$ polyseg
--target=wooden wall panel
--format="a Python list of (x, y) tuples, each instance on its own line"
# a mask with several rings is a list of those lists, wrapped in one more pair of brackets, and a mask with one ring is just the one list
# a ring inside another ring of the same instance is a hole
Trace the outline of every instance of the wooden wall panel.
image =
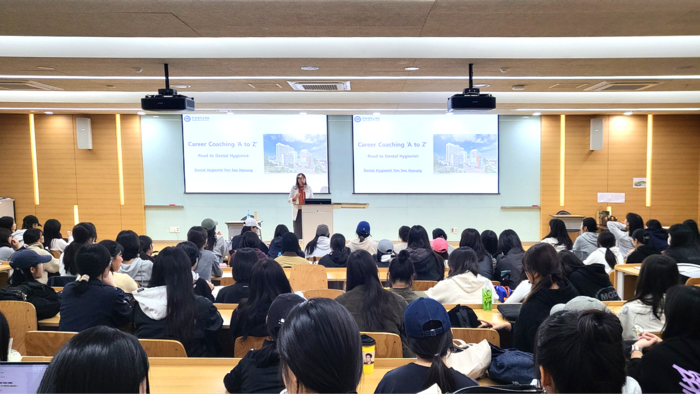
[(541, 188), (540, 195), (541, 217), (541, 222), (540, 237), (546, 235), (549, 231), (548, 227), (549, 217), (550, 214), (559, 211), (559, 179), (560, 163), (559, 159), (560, 139), (560, 116), (541, 116), (541, 169), (540, 182)]
[(650, 219), (650, 210), (646, 205), (646, 189), (638, 188), (633, 188), (633, 178), (646, 178), (647, 117), (643, 116), (612, 116), (608, 117), (609, 136), (608, 141), (609, 151), (607, 185), (607, 192), (625, 193), (625, 204), (610, 204), (613, 208), (613, 215), (618, 217), (619, 221), (624, 221), (623, 217), (629, 212), (640, 214), (645, 221)]
[(125, 205), (121, 206), (121, 224), (123, 229), (130, 229), (140, 234), (145, 234), (146, 229), (145, 224), (143, 162), (140, 121), (140, 117), (136, 115), (121, 115), (122, 148), (123, 162), (123, 173), (125, 197)]
[(36, 214), (34, 200), (29, 124), (29, 116), (25, 114), (7, 114), (2, 116), (0, 123), (0, 145), (2, 149), (0, 156), (0, 196), (15, 199), (16, 220), (20, 229), (22, 218), (27, 215)]

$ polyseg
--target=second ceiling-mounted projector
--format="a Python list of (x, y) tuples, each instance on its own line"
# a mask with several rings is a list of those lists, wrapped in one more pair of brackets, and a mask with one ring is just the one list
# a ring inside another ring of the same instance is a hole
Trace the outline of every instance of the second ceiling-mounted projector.
[(165, 78), (165, 89), (159, 89), (157, 95), (148, 95), (141, 99), (141, 106), (143, 110), (158, 111), (191, 111), (195, 110), (195, 103), (193, 98), (178, 94), (176, 90), (170, 89), (168, 64), (164, 64)]
[(469, 88), (465, 89), (462, 94), (456, 94), (449, 98), (447, 102), (447, 111), (450, 112), (466, 113), (471, 112), (484, 112), (494, 110), (496, 107), (496, 98), (489, 94), (481, 94), (479, 89), (473, 87), (473, 64), (469, 63)]

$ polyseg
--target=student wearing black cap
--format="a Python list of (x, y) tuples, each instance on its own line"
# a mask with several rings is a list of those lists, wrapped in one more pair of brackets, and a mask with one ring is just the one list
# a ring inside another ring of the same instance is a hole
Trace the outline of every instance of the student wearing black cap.
[(264, 342), (262, 348), (258, 350), (250, 350), (245, 356), (224, 378), (224, 385), (229, 393), (279, 393), (286, 387), (280, 374), (280, 359), (276, 348), (279, 332), (289, 312), (296, 306), (302, 303), (306, 300), (295, 293), (279, 294), (272, 303), (267, 313), (267, 329), (271, 339)]
[(13, 238), (18, 241), (20, 247), (23, 247), (24, 243), (23, 239), (23, 235), (26, 230), (31, 229), (42, 227), (37, 217), (33, 215), (28, 215), (24, 217), (22, 225), (22, 229), (15, 231), (12, 235)]
[(59, 312), (60, 306), (60, 301), (58, 296), (52, 288), (38, 281), (42, 276), (44, 272), (44, 264), (48, 263), (52, 260), (52, 256), (40, 255), (35, 250), (21, 249), (13, 254), (10, 261), (10, 265), (14, 270), (13, 274), (9, 281), (10, 286), (17, 288), (27, 296), (27, 301), (33, 304), (36, 310), (38, 320), (49, 318), (54, 316)]

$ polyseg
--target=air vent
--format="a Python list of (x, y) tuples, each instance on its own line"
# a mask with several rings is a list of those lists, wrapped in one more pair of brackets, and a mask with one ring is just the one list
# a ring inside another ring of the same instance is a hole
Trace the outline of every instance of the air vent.
[(63, 89), (38, 82), (34, 81), (4, 81), (0, 83), (0, 90), (37, 90), (52, 91), (63, 90)]
[(602, 82), (598, 84), (592, 86), (583, 90), (588, 91), (639, 91), (648, 89), (648, 88), (656, 86), (660, 84), (660, 82), (636, 81), (631, 82)]
[(334, 81), (314, 82), (294, 82), (288, 81), (288, 83), (294, 90), (309, 91), (347, 91), (351, 90), (350, 83), (349, 81), (341, 82)]

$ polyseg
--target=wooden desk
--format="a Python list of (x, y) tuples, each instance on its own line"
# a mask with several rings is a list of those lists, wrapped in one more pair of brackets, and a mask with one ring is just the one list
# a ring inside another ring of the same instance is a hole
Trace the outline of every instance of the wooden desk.
[(640, 272), (641, 264), (617, 264), (614, 269), (616, 273), (615, 278), (615, 287), (617, 292), (621, 299), (626, 300), (632, 299), (636, 290), (637, 280)]
[(8, 271), (12, 269), (9, 263), (10, 262), (4, 261), (2, 262), (0, 262), (0, 272), (3, 272)]

